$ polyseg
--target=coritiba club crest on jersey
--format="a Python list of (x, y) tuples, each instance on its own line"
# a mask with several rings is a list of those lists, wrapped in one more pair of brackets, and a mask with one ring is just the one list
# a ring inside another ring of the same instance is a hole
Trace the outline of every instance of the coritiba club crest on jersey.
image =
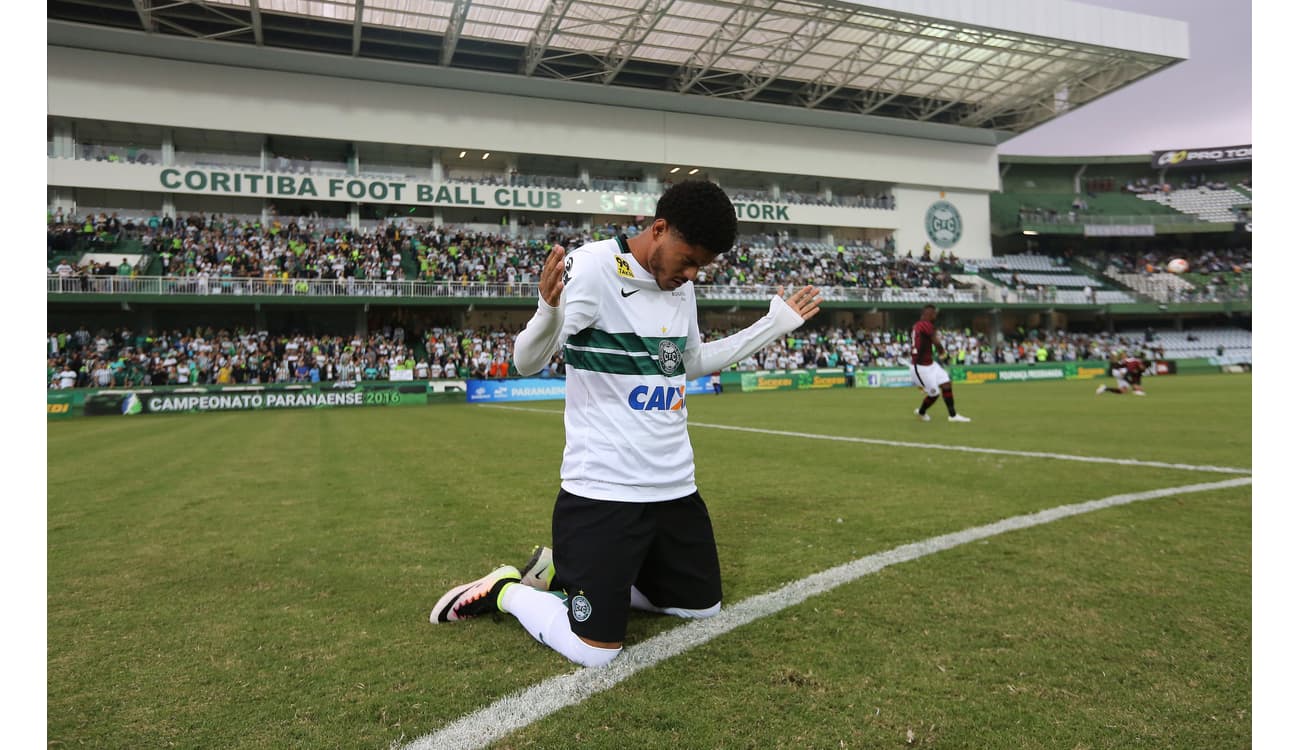
[(681, 364), (682, 360), (682, 353), (674, 341), (665, 339), (660, 342), (658, 349), (658, 367), (665, 376), (671, 376), (677, 371)]
[(928, 237), (937, 246), (944, 249), (952, 248), (960, 239), (962, 232), (962, 220), (958, 209), (948, 201), (940, 200), (932, 204), (927, 211), (925, 217), (925, 226)]

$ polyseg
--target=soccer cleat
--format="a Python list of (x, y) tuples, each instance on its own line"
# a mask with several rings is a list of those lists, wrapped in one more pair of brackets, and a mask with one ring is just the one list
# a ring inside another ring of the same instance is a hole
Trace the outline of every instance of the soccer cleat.
[(532, 555), (526, 564), (521, 567), (521, 582), (525, 585), (540, 591), (549, 591), (554, 580), (556, 571), (553, 560), (553, 553), (550, 547), (538, 545), (533, 548)]
[(930, 415), (926, 414), (922, 414), (918, 408), (914, 409), (914, 413), (918, 418), (921, 422), (929, 422), (931, 419)]
[(1146, 395), (1144, 391), (1140, 390), (1134, 390), (1134, 394), (1137, 396), (1144, 396)]
[(1106, 391), (1106, 386), (1103, 384), (1099, 385), (1095, 391), (1098, 396)]
[(478, 580), (454, 587), (442, 596), (430, 613), (430, 622), (435, 624), (460, 620), (488, 613), (504, 611), (500, 604), (501, 596), (507, 585), (520, 582), (520, 572), (513, 566), (506, 565), (500, 567)]
[(973, 421), (969, 418), (959, 414), (957, 414), (949, 417), (948, 421), (953, 422), (970, 422)]

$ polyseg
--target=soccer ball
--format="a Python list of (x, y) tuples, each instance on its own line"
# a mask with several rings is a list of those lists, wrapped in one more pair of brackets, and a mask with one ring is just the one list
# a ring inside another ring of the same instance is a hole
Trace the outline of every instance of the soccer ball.
[(1170, 260), (1167, 266), (1167, 270), (1171, 273), (1180, 274), (1187, 272), (1189, 269), (1189, 264), (1187, 260), (1180, 258), (1175, 258)]

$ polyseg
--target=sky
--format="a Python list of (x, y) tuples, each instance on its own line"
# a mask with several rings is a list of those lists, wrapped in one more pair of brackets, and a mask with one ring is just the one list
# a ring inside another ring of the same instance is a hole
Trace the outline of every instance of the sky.
[(1083, 4), (1126, 11), (1188, 22), (1190, 58), (1001, 144), (999, 154), (1073, 156), (1144, 154), (1155, 150), (1251, 144), (1252, 8), (1249, 0), (1077, 0)]

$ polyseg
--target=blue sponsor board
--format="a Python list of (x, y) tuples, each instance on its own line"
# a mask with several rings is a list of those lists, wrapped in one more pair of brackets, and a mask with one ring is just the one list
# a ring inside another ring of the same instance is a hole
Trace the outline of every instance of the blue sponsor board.
[[(527, 378), (506, 380), (466, 380), (466, 400), (471, 403), (486, 403), (547, 400), (563, 400), (565, 396), (565, 380), (561, 378)], [(686, 381), (686, 395), (713, 393), (708, 376)]]
[(862, 385), (865, 374), (865, 385), (870, 388), (891, 387), (912, 387), (911, 370), (902, 368), (892, 369), (872, 369), (860, 370), (857, 377), (858, 383)]
[(557, 378), (527, 378), (508, 380), (468, 380), (466, 390), (468, 403), (485, 403), (548, 400), (563, 400), (565, 396), (565, 380)]
[(685, 382), (687, 395), (698, 394), (713, 394), (713, 389), (710, 384), (708, 375), (694, 379), (689, 379)]

